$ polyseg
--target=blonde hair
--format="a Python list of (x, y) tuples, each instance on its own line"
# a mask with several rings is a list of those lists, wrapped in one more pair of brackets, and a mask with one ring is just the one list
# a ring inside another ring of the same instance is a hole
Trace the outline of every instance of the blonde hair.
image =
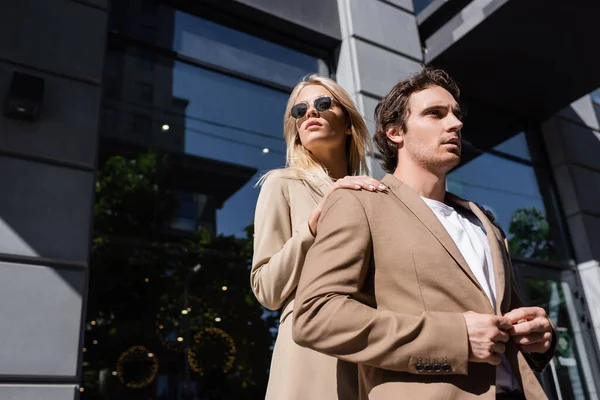
[(295, 86), (289, 97), (284, 116), (284, 136), (286, 144), (286, 168), (282, 170), (273, 170), (262, 176), (257, 184), (262, 184), (271, 173), (277, 171), (282, 171), (285, 178), (297, 179), (305, 181), (315, 189), (323, 183), (330, 184), (334, 182), (324, 168), (302, 144), (295, 119), (291, 116), (291, 111), (301, 90), (308, 86), (315, 85), (321, 86), (328, 90), (334, 99), (339, 103), (350, 123), (351, 134), (348, 138), (346, 148), (348, 164), (348, 175), (368, 174), (368, 167), (366, 161), (366, 156), (371, 150), (371, 143), (370, 136), (365, 123), (348, 93), (337, 83), (329, 78), (314, 74), (305, 77)]

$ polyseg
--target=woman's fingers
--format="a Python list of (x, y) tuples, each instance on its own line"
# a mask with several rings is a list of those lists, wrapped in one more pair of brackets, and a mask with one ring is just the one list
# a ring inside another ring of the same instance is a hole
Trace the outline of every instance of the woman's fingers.
[(377, 180), (371, 177), (367, 176), (347, 176), (343, 178), (338, 180), (335, 184), (336, 188), (345, 188), (357, 190), (380, 191), (384, 191), (388, 188), (384, 184)]

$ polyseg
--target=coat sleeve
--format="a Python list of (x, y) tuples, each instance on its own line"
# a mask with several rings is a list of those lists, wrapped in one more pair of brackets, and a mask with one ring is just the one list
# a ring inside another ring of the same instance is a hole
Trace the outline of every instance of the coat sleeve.
[[(549, 318), (552, 329), (552, 341), (549, 349), (544, 353), (523, 353), (524, 356), (531, 369), (537, 372), (543, 372), (552, 359), (555, 353), (558, 340), (557, 332), (555, 326)], [(519, 308), (524, 306), (521, 296), (519, 292), (518, 285), (513, 269), (512, 262), (510, 260), (508, 267), (510, 273), (511, 287), (511, 300), (509, 310)], [(503, 237), (508, 259), (511, 260), (508, 243), (503, 231), (499, 229)]]
[(279, 309), (285, 301), (296, 289), (307, 251), (314, 241), (307, 221), (294, 231), (292, 229), (291, 212), (289, 204), (288, 179), (276, 176), (271, 176), (263, 183), (256, 207), (254, 225), (254, 251), (251, 272), (251, 286), (254, 293), (259, 302), (268, 309), (275, 310)]
[[(414, 373), (431, 373), (419, 368), (420, 360), (435, 359), (448, 365), (448, 369), (432, 374), (467, 374), (468, 360), (468, 339), (465, 320), (461, 313), (439, 312), (424, 312), (419, 315), (412, 315), (394, 311), (375, 308), (376, 300), (372, 294), (362, 291), (366, 276), (378, 268), (376, 261), (373, 267), (373, 249), (371, 232), (364, 208), (354, 193), (347, 190), (338, 190), (330, 196), (319, 219), (318, 234), (315, 243), (309, 250), (296, 295), (293, 316), (293, 338), (298, 344), (347, 361), (364, 364), (384, 369)], [(398, 293), (375, 293), (376, 297), (402, 295)]]

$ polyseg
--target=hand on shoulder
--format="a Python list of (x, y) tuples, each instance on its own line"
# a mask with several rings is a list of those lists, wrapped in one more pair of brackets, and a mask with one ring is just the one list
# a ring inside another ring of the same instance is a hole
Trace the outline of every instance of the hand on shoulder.
[(361, 190), (365, 190), (373, 192), (382, 192), (387, 190), (386, 185), (375, 179), (369, 176), (363, 175), (358, 176), (347, 176), (334, 182), (325, 194), (315, 209), (309, 214), (308, 222), (311, 233), (316, 237), (317, 231), (317, 224), (327, 198), (335, 191), (339, 189)]

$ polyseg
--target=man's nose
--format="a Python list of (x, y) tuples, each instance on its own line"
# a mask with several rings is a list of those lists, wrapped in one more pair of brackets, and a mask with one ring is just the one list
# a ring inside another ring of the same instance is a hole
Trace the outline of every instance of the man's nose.
[(450, 114), (449, 116), (450, 120), (448, 130), (456, 132), (461, 130), (463, 126), (463, 124), (461, 120), (456, 116), (454, 114)]

